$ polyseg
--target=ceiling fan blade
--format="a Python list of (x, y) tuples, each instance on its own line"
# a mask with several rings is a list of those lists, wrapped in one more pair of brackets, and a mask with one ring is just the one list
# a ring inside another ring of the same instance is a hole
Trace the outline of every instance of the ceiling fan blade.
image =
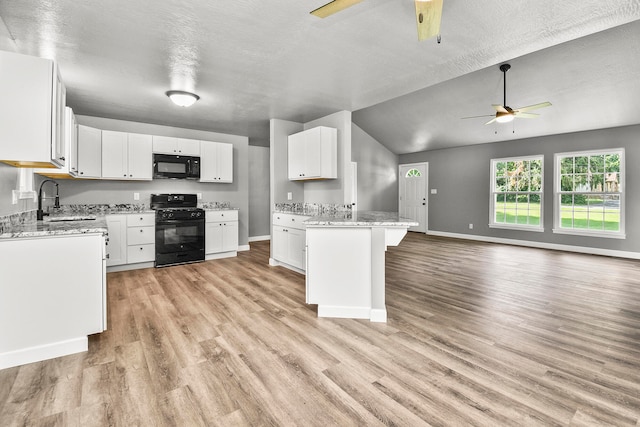
[(341, 11), (362, 1), (363, 0), (334, 0), (310, 12), (313, 15), (321, 18), (325, 18), (333, 14)]
[(478, 118), (491, 117), (495, 117), (495, 115), (493, 114), (489, 115), (483, 115), (473, 116), (463, 117), (460, 119), (471, 119)]
[(492, 123), (496, 122), (497, 118), (498, 117), (495, 117), (489, 121), (484, 124), (487, 125), (488, 125)]
[(522, 112), (526, 112), (541, 108), (548, 107), (552, 105), (550, 102), (544, 102), (540, 103), (515, 109), (515, 111)]
[(539, 114), (530, 113), (518, 111), (517, 110), (514, 114), (515, 117), (520, 118), (534, 118), (539, 117)]
[(498, 112), (505, 113), (509, 113), (509, 112), (504, 106), (496, 104), (492, 104), (492, 107)]
[(418, 40), (421, 41), (435, 36), (440, 34), (440, 27), (442, 12), (443, 0), (415, 0), (416, 17), (418, 36)]

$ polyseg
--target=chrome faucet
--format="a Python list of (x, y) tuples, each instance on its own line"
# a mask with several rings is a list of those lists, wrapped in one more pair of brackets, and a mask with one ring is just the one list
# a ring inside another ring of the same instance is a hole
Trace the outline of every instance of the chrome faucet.
[(47, 182), (51, 182), (55, 185), (56, 189), (56, 193), (54, 199), (55, 199), (54, 204), (54, 208), (60, 208), (59, 195), (59, 184), (55, 181), (50, 179), (46, 179), (41, 182), (39, 189), (38, 196), (37, 220), (43, 220), (44, 215), (49, 215), (49, 213), (43, 212), (42, 207), (42, 199), (43, 201), (42, 193), (42, 189), (43, 185)]

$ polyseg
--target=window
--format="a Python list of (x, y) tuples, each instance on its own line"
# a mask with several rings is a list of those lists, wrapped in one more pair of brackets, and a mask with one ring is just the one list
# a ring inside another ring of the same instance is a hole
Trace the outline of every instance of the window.
[(543, 231), (542, 209), (543, 179), (543, 156), (534, 156), (505, 159), (492, 159), (491, 164), (491, 198), (490, 227), (539, 231)]
[(577, 234), (604, 237), (624, 238), (624, 149), (610, 149), (606, 150), (566, 153), (558, 153), (555, 157), (556, 168), (555, 173), (555, 208), (554, 233)]
[(413, 169), (408, 170), (405, 176), (407, 178), (417, 177), (421, 177), (421, 172), (417, 169), (413, 168)]

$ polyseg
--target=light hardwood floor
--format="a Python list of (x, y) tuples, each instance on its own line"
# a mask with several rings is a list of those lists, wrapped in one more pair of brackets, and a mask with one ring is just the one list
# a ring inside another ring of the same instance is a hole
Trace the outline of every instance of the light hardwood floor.
[(371, 323), (367, 320), (317, 319), (314, 306), (304, 305), (304, 276), (282, 268), (268, 266), (269, 242), (257, 242), (236, 258), (173, 267), (108, 274), (109, 331), (91, 337), (89, 352), (0, 371), (0, 425), (85, 426), (214, 426), (271, 425), (304, 426), (392, 425), (397, 426), (442, 425), (452, 426), (589, 425), (640, 426), (640, 262), (636, 261), (431, 237), (410, 232), (403, 242), (387, 251), (387, 324)]

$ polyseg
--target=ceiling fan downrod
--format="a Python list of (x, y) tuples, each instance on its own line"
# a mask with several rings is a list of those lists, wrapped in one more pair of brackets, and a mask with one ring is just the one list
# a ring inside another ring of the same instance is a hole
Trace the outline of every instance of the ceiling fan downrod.
[(510, 64), (507, 63), (505, 64), (500, 65), (499, 69), (503, 72), (503, 107), (507, 108), (506, 97), (506, 72), (511, 68)]

